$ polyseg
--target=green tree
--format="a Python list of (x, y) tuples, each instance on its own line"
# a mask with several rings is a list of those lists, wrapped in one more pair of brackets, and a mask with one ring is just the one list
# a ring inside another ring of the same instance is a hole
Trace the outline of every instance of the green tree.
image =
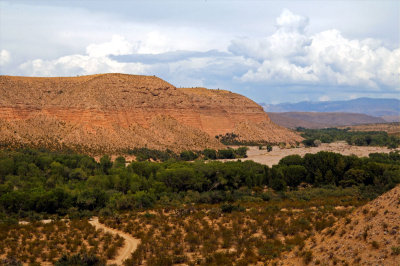
[(236, 149), (235, 153), (236, 153), (238, 158), (247, 158), (247, 152), (248, 148), (246, 147), (238, 147), (240, 148)]
[(6, 175), (13, 174), (14, 167), (14, 163), (13, 159), (10, 158), (0, 159), (0, 181), (2, 178), (3, 180)]
[(286, 166), (293, 165), (303, 165), (303, 160), (301, 156), (299, 155), (290, 155), (283, 158), (279, 161), (279, 165), (288, 165)]
[(77, 169), (73, 169), (69, 174), (69, 178), (73, 180), (85, 180), (87, 179), (87, 175), (85, 171), (84, 170), (80, 168), (75, 168)]
[(113, 167), (116, 168), (125, 168), (126, 161), (125, 158), (126, 157), (120, 156), (116, 158), (113, 164)]
[(221, 159), (233, 159), (235, 158), (235, 154), (233, 150), (231, 149), (226, 149), (224, 150), (218, 150), (218, 158)]
[(367, 177), (367, 175), (365, 171), (361, 169), (349, 169), (344, 175), (343, 180), (340, 181), (340, 185), (341, 185), (344, 187), (350, 187), (348, 186), (363, 184), (365, 181)]
[(271, 152), (273, 150), (273, 146), (269, 144), (267, 144), (267, 152)]
[(293, 187), (291, 188), (296, 188), (301, 182), (305, 181), (307, 175), (307, 171), (305, 167), (300, 165), (291, 165), (287, 167), (283, 168), (285, 180), (288, 186)]
[(217, 159), (217, 154), (216, 150), (210, 149), (205, 149), (203, 152), (205, 159), (209, 159), (213, 160)]
[(191, 151), (184, 151), (180, 153), (180, 159), (186, 161), (192, 161), (198, 158), (198, 155)]
[(111, 160), (111, 157), (108, 155), (103, 155), (105, 156), (101, 157), (100, 161), (100, 165), (101, 169), (104, 174), (108, 174), (109, 170), (112, 166), (113, 164)]

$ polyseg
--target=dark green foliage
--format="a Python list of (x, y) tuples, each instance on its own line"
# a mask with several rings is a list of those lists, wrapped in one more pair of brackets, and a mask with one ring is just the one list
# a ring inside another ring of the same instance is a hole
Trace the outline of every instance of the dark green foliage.
[(224, 150), (218, 150), (218, 159), (233, 159), (235, 158), (235, 154), (233, 150), (234, 149), (228, 149)]
[(286, 189), (286, 185), (287, 185), (285, 181), (283, 179), (277, 178), (272, 178), (269, 184), (269, 186), (273, 189), (277, 191), (284, 191)]
[(217, 152), (215, 150), (211, 149), (206, 149), (203, 151), (204, 159), (210, 159), (212, 160), (217, 159)]
[(136, 148), (132, 150), (128, 150), (127, 153), (136, 156), (136, 161), (146, 161), (150, 160), (163, 162), (170, 161), (192, 161), (199, 158), (210, 159), (224, 159), (247, 158), (247, 147), (240, 147), (236, 149), (227, 148), (229, 149), (218, 150), (218, 152), (212, 149), (206, 149), (202, 151), (184, 151), (179, 154), (177, 154), (170, 150), (162, 151), (145, 148)]
[(240, 136), (234, 133), (227, 133), (224, 135), (217, 135), (216, 138), (222, 143), (226, 145), (240, 145), (239, 137)]
[(112, 164), (110, 156), (106, 155), (105, 155), (100, 159), (100, 163), (101, 169), (104, 174), (107, 174), (109, 170), (112, 166), (114, 164)]
[(283, 170), (284, 174), (284, 178), (286, 182), (287, 185), (293, 188), (296, 188), (300, 183), (306, 181), (307, 171), (305, 167), (301, 165), (291, 165), (286, 167)]
[(283, 158), (279, 161), (279, 165), (288, 165), (286, 166), (293, 165), (302, 165), (303, 163), (303, 158), (299, 155), (290, 155)]
[(14, 170), (14, 163), (13, 159), (9, 158), (5, 158), (0, 160), (0, 178), (2, 178), (6, 176), (6, 175), (13, 174)]
[(317, 139), (313, 138), (309, 137), (311, 138), (307, 138), (302, 141), (303, 144), (307, 147), (315, 147), (315, 140)]
[(8, 258), (4, 259), (0, 259), (0, 265), (7, 266), (22, 266), (23, 264), (19, 261), (13, 258)]
[(271, 152), (273, 148), (272, 145), (268, 144), (267, 147), (267, 151), (270, 152)]
[(125, 157), (121, 156), (120, 156), (116, 158), (113, 164), (113, 167), (116, 168), (124, 168), (126, 163)]
[(400, 255), (400, 246), (393, 246), (391, 247), (393, 255)]
[(152, 159), (151, 160), (164, 162), (171, 159), (177, 159), (178, 156), (173, 152), (171, 150), (161, 151), (152, 149), (144, 148), (135, 148), (127, 151), (128, 154), (135, 155), (138, 162), (139, 161), (144, 161)]
[(100, 260), (97, 256), (88, 254), (76, 254), (74, 255), (63, 255), (55, 264), (55, 266), (102, 266), (107, 264), (105, 262)]
[(236, 149), (234, 149), (230, 148), (222, 150), (218, 150), (217, 154), (216, 155), (218, 159), (229, 159), (242, 158), (246, 158), (247, 156), (247, 152), (248, 148), (246, 147), (240, 147)]
[[(124, 210), (149, 208), (158, 203), (167, 205), (176, 202), (212, 203), (225, 202), (233, 202), (237, 200), (254, 201), (269, 201), (273, 196), (268, 192), (263, 194), (261, 190), (267, 186), (276, 191), (285, 191), (289, 187), (294, 191), (302, 183), (307, 183), (315, 187), (338, 186), (347, 187), (358, 186), (363, 198), (373, 198), (400, 183), (400, 157), (398, 151), (387, 154), (373, 154), (368, 158), (360, 158), (353, 156), (345, 156), (330, 152), (320, 152), (316, 154), (307, 154), (302, 158), (298, 156), (289, 156), (282, 159), (279, 164), (271, 168), (251, 161), (232, 161), (223, 163), (218, 161), (205, 162), (200, 160), (194, 162), (170, 161), (162, 163), (150, 162), (133, 162), (126, 166), (125, 158), (121, 157), (113, 162), (105, 155), (98, 164), (90, 156), (23, 150), (21, 151), (0, 151), (0, 159), (3, 163), (3, 175), (0, 180), (0, 218), (10, 214), (19, 215), (29, 212), (77, 216), (86, 216), (105, 208), (109, 210)], [(229, 156), (235, 156), (234, 150), (229, 148)]]
[(305, 251), (301, 253), (301, 255), (303, 258), (303, 262), (307, 265), (311, 262), (313, 258), (312, 251)]
[(379, 131), (364, 132), (360, 131), (351, 131), (348, 129), (339, 129), (335, 128), (319, 129), (310, 129), (298, 128), (297, 131), (301, 132), (301, 136), (304, 137), (303, 144), (308, 147), (311, 146), (315, 146), (315, 140), (319, 140), (323, 143), (329, 143), (337, 141), (346, 141), (350, 144), (360, 146), (387, 146), (391, 148), (397, 148), (400, 144), (400, 138), (396, 136), (389, 136), (387, 132)]
[(235, 152), (238, 158), (247, 158), (247, 152), (248, 148), (246, 147), (239, 147)]
[(181, 160), (186, 161), (192, 161), (198, 158), (199, 155), (191, 151), (185, 151), (181, 152), (179, 157), (180, 157)]
[(246, 141), (240, 140), (240, 136), (234, 133), (227, 133), (223, 135), (222, 134), (218, 135), (215, 136), (215, 138), (225, 145), (238, 145), (255, 146), (266, 145), (270, 145), (268, 142), (260, 140), (261, 141)]
[(228, 203), (224, 204), (222, 204), (221, 207), (221, 211), (224, 213), (230, 213), (234, 211), (243, 211), (241, 212), (245, 211), (245, 208), (240, 206), (241, 205), (235, 205)]

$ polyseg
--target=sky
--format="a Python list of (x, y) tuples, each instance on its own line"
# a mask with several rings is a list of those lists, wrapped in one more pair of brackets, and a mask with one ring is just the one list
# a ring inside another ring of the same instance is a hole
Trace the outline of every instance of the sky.
[(361, 97), (386, 98), (400, 98), (400, 1), (381, 0), (377, 1), (331, 1), (325, 0), (315, 1), (234, 1), (201, 0), (169, 1), (102, 1), (98, 0), (76, 1), (36, 1), (0, 0), (0, 75), (46, 76), (72, 76), (114, 72), (145, 75), (155, 75), (178, 87), (206, 87), (212, 89), (225, 89), (242, 94), (260, 103), (272, 103), (308, 101), (346, 100)]

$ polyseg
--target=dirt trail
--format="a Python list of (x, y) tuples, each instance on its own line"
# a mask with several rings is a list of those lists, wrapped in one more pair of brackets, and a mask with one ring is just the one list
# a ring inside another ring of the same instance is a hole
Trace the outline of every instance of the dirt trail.
[(122, 265), (124, 260), (128, 259), (130, 257), (131, 253), (135, 251), (140, 241), (139, 239), (134, 238), (130, 235), (121, 231), (108, 227), (103, 224), (100, 223), (97, 217), (94, 217), (89, 223), (94, 226), (95, 226), (96, 229), (101, 229), (112, 234), (117, 234), (124, 238), (125, 242), (124, 241), (124, 246), (119, 250), (116, 257), (112, 260), (107, 261), (107, 264), (113, 264)]

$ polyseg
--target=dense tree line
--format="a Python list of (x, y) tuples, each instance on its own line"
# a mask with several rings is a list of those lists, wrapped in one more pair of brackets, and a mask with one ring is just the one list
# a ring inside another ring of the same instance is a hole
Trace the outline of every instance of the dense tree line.
[(390, 148), (397, 148), (400, 144), (400, 138), (396, 136), (391, 136), (386, 133), (388, 132), (380, 131), (372, 131), (368, 132), (358, 131), (351, 131), (348, 129), (339, 129), (335, 128), (319, 129), (313, 129), (297, 128), (297, 131), (301, 132), (301, 136), (306, 139), (302, 142), (307, 146), (314, 146), (317, 140), (323, 143), (329, 143), (337, 141), (346, 141), (349, 145), (366, 146), (387, 146)]
[(251, 161), (237, 161), (225, 162), (200, 160), (192, 162), (171, 160), (161, 163), (145, 161), (136, 161), (126, 165), (125, 157), (118, 157), (113, 163), (109, 156), (103, 156), (98, 163), (90, 156), (74, 154), (65, 154), (32, 150), (0, 151), (0, 218), (12, 213), (22, 215), (32, 212), (43, 212), (53, 214), (81, 215), (86, 212), (102, 210), (120, 210), (151, 207), (156, 203), (190, 202), (207, 203), (234, 201), (241, 198), (255, 195), (261, 199), (267, 200), (267, 196), (263, 195), (263, 187), (268, 186), (277, 191), (291, 189), (295, 190), (302, 184), (309, 184), (316, 187), (329, 186), (340, 186), (344, 187), (357, 186), (379, 193), (392, 187), (400, 181), (400, 155), (397, 151), (389, 154), (371, 154), (369, 158), (360, 158), (353, 156), (345, 156), (330, 152), (320, 152), (316, 154), (307, 154), (303, 157), (292, 155), (284, 158), (276, 165), (271, 168)]
[(204, 160), (212, 159), (225, 159), (246, 158), (248, 147), (240, 147), (236, 149), (230, 148), (218, 150), (210, 149), (205, 149), (201, 151), (191, 151), (187, 150), (182, 152), (178, 154), (168, 149), (164, 151), (146, 148), (135, 148), (127, 151), (127, 154), (135, 155), (137, 161), (147, 161), (149, 160), (165, 162), (169, 160), (192, 161), (198, 159), (206, 159)]

